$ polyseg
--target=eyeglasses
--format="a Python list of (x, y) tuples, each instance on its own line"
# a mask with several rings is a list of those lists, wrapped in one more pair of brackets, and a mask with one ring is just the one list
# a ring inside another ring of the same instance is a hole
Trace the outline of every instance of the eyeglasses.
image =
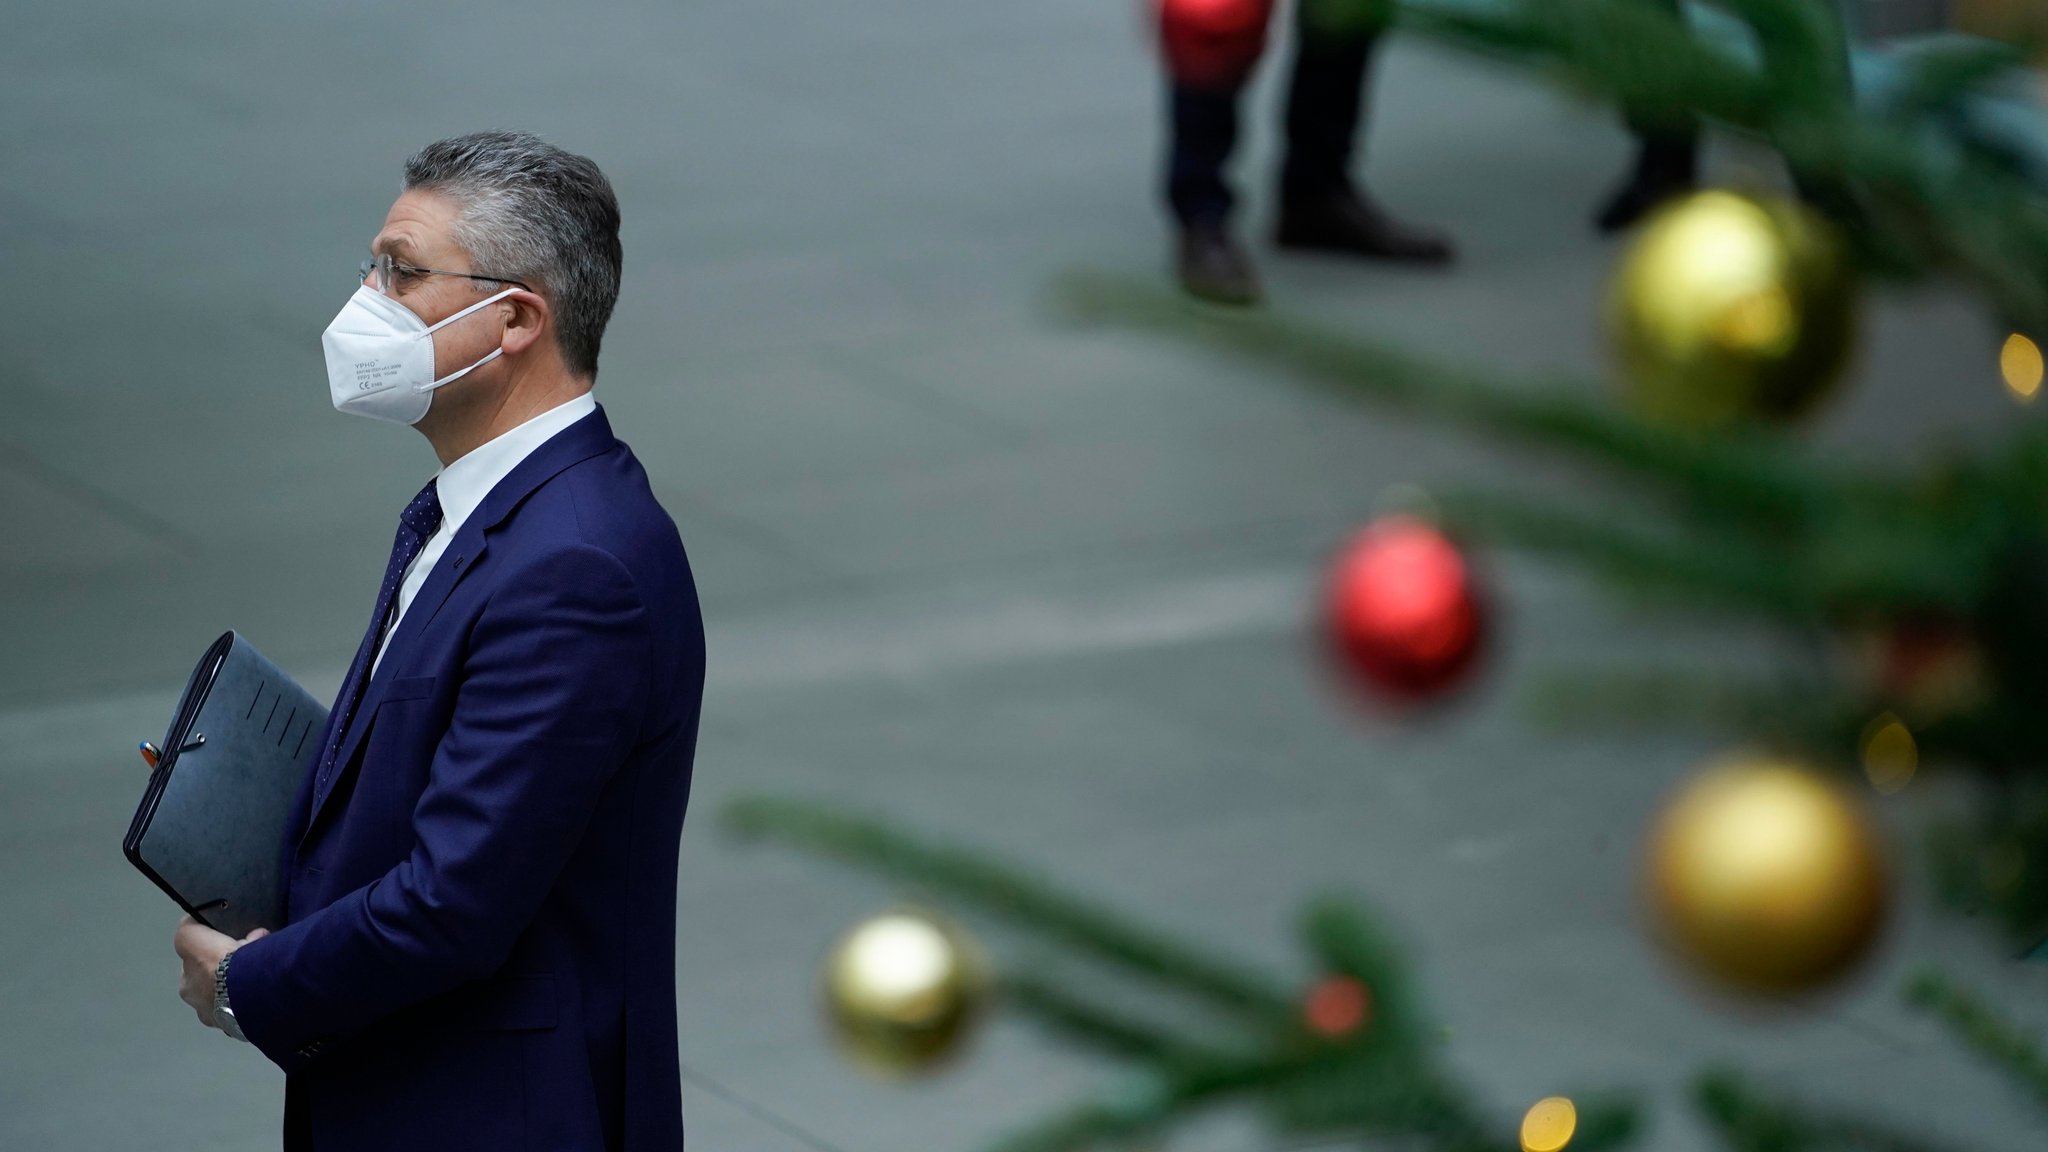
[(393, 296), (393, 285), (409, 285), (415, 277), (430, 275), (455, 276), (517, 286), (524, 290), (533, 291), (528, 285), (513, 279), (462, 272), (428, 269), (396, 263), (390, 254), (386, 253), (364, 259), (359, 266), (359, 275), (362, 282), (385, 296)]

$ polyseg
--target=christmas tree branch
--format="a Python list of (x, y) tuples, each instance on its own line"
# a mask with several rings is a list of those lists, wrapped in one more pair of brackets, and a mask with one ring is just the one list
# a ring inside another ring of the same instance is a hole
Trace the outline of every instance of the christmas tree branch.
[(2048, 1061), (2038, 1041), (1997, 1016), (1987, 1005), (1937, 972), (1923, 971), (1910, 980), (1905, 994), (1910, 1004), (1934, 1012), (1969, 1046), (1991, 1062), (2026, 1091), (2038, 1105), (2048, 1108)]
[(1679, 120), (1696, 114), (1757, 137), (1779, 150), (1809, 186), (1827, 190), (1867, 266), (1877, 271), (1914, 275), (1951, 272), (1989, 296), (2007, 322), (2035, 332), (2048, 332), (2048, 285), (2037, 273), (2048, 259), (2048, 213), (2038, 189), (2009, 163), (1995, 163), (1924, 112), (1929, 94), (1951, 102), (2000, 78), (1999, 63), (2018, 63), (2014, 56), (1980, 52), (1958, 68), (1943, 60), (1924, 62), (1906, 102), (1882, 113), (1859, 110), (1848, 97), (1846, 55), (1838, 20), (1822, 5), (1804, 0), (1724, 0), (1719, 4), (1750, 26), (1763, 53), (1754, 65), (1712, 44), (1670, 14), (1633, 0), (1501, 0), (1485, 5), (1409, 0), (1397, 6), (1400, 25), (1463, 46), (1560, 73), (1574, 84), (1655, 119)]
[(1700, 539), (1708, 534), (1697, 524), (1691, 537), (1653, 538), (1649, 533), (1624, 525), (1610, 512), (1576, 513), (1501, 494), (1447, 493), (1439, 501), (1442, 522), (1452, 531), (1514, 547), (1569, 556), (1624, 587), (1710, 601), (1799, 625), (1823, 619), (1827, 603), (1822, 591), (1803, 581), (1782, 559), (1741, 539)]
[(1166, 1063), (1218, 1059), (1218, 1052), (1171, 1035), (1156, 1026), (1076, 996), (1055, 983), (1026, 974), (1014, 973), (1003, 976), (1000, 990), (1006, 1005), (1034, 1018), (1049, 1029), (1097, 1049), (1125, 1059)]
[(1695, 1105), (1716, 1128), (1731, 1152), (1941, 1152), (1940, 1147), (1891, 1132), (1859, 1118), (1817, 1115), (1755, 1093), (1732, 1072), (1718, 1071), (1704, 1075), (1695, 1083)]
[(1598, 392), (1583, 382), (1536, 380), (1505, 382), (1423, 361), (1380, 343), (1363, 341), (1304, 322), (1266, 313), (1224, 315), (1142, 280), (1080, 271), (1064, 278), (1054, 299), (1068, 316), (1086, 322), (1119, 324), (1193, 338), (1224, 350), (1291, 370), (1306, 381), (1351, 397), (1398, 407), (1516, 440), (1567, 452), (1587, 462), (1653, 481), (1696, 508), (1775, 522), (1807, 519), (1839, 489), (1841, 481), (1798, 459), (1784, 438), (1759, 430), (1696, 434), (1652, 425), (1572, 395)]
[(1293, 1014), (1292, 998), (1278, 985), (1257, 973), (1210, 958), (1204, 949), (1131, 927), (1127, 918), (1064, 893), (979, 855), (957, 848), (917, 840), (880, 823), (838, 812), (824, 805), (798, 800), (756, 796), (732, 801), (721, 814), (727, 827), (744, 835), (770, 837), (879, 872), (999, 914), (1006, 922), (1181, 988), (1263, 1026)]
[(1580, 1097), (1577, 1105), (1578, 1123), (1569, 1148), (1574, 1152), (1598, 1152), (1627, 1145), (1634, 1140), (1641, 1128), (1640, 1110), (1632, 1100)]
[(1618, 668), (1540, 672), (1526, 695), (1532, 712), (1548, 724), (1580, 726), (1667, 726), (1675, 724), (1758, 733), (1802, 745), (1827, 758), (1839, 761), (1854, 750), (1853, 737), (1879, 708), (1841, 696), (1829, 685), (1786, 681), (1759, 683), (1724, 674), (1673, 669)]
[[(991, 1152), (1077, 1152), (1098, 1140), (1124, 1140), (1157, 1132), (1194, 1109), (1235, 1099), (1267, 1105), (1277, 1126), (1287, 1131), (1346, 1132), (1407, 1137), (1436, 1152), (1512, 1152), (1452, 1089), (1433, 1058), (1434, 1035), (1414, 1000), (1389, 936), (1352, 905), (1332, 894), (1311, 902), (1304, 911), (1302, 932), (1325, 971), (1358, 979), (1370, 992), (1360, 1019), (1331, 1033), (1315, 1030), (1299, 1015), (1294, 999), (1263, 981), (1199, 956), (1197, 949), (1142, 930), (967, 850), (940, 846), (816, 803), (756, 796), (730, 802), (721, 822), (744, 835), (767, 836), (932, 888), (1077, 952), (1115, 961), (1170, 987), (1191, 989), (1247, 1011), (1252, 1029), (1229, 1047), (1189, 1039), (1069, 991), (1052, 979), (1021, 972), (1004, 975), (1003, 1001), (1069, 1038), (1138, 1063), (1136, 1070), (1109, 1083), (1098, 1097), (998, 1142)], [(1634, 1106), (1603, 1102), (1589, 1112), (1587, 1150), (1612, 1146), (1633, 1131)]]
[(1232, 1059), (1227, 1057), (1184, 1064), (1168, 1072), (1148, 1070), (1128, 1074), (1111, 1083), (1098, 1100), (1078, 1105), (989, 1146), (986, 1152), (1077, 1152), (1106, 1140), (1129, 1140), (1161, 1132), (1194, 1109), (1236, 1094), (1255, 1092), (1293, 1073), (1290, 1064), (1254, 1056)]
[(1118, 1137), (1131, 1138), (1166, 1127), (1173, 1118), (1169, 1115), (1154, 1116), (1146, 1123), (1124, 1123), (1095, 1105), (1080, 1105), (1042, 1121), (1025, 1130), (1006, 1137), (987, 1147), (987, 1152), (1065, 1152), (1089, 1148)]
[[(2039, 763), (2043, 739), (2031, 708), (2020, 714), (1990, 706), (1933, 705), (1924, 720), (1912, 701), (1839, 688), (1824, 680), (1790, 679), (1758, 683), (1722, 673), (1628, 667), (1596, 670), (1548, 670), (1538, 673), (1524, 697), (1533, 716), (1558, 727), (1668, 727), (1675, 724), (1743, 733), (1774, 744), (1796, 746), (1821, 763), (1860, 768), (1861, 739), (1871, 719), (1889, 711), (1906, 718), (1920, 763), (1960, 762), (1978, 766), (1994, 781), (2004, 778), (2008, 762)], [(2048, 928), (2040, 912), (2041, 895), (2029, 892), (2013, 906), (2013, 930), (2020, 935)], [(1936, 862), (1974, 849), (1995, 830), (1974, 828), (1967, 833), (1939, 841)], [(1969, 884), (1950, 883), (1958, 904), (1974, 902)], [(1998, 809), (2002, 820), (2017, 820), (2027, 809), (2011, 803)], [(1972, 873), (1974, 854), (1948, 868), (1962, 877)]]
[(1372, 991), (1371, 1028), (1365, 1040), (1372, 1044), (1399, 1044), (1421, 1051), (1430, 1029), (1414, 1001), (1391, 937), (1360, 914), (1354, 904), (1333, 894), (1311, 900), (1303, 914), (1302, 933), (1306, 943), (1325, 971), (1348, 974)]
[[(2048, 783), (2035, 776), (1994, 781), (1982, 794), (1974, 817), (1939, 819), (1925, 830), (1925, 847), (1937, 899), (1952, 910), (1971, 916), (1988, 911), (2013, 947), (2027, 950), (2048, 935)], [(2037, 708), (2031, 713), (2030, 726), (2039, 729)]]
[(1928, 46), (1905, 64), (1889, 109), (1896, 115), (1908, 117), (1955, 112), (1965, 99), (2026, 70), (2039, 47), (2029, 48), (1997, 41), (1961, 40)]
[(1769, 112), (1766, 94), (1755, 67), (1743, 58), (1697, 36), (1675, 12), (1637, 0), (1561, 0), (1555, 3), (1399, 3), (1395, 20), (1403, 28), (1523, 65), (1547, 70), (1586, 90), (1663, 121), (1698, 114), (1735, 125), (1760, 124)]
[[(1280, 1127), (1324, 1131), (1337, 1128), (1379, 1138), (1423, 1136), (1444, 1152), (1505, 1152), (1500, 1141), (1485, 1138), (1454, 1095), (1442, 1087), (1418, 1041), (1420, 1027), (1399, 1028), (1396, 1017), (1378, 1013), (1356, 1038), (1339, 1041), (1296, 1031), (1257, 1051), (1232, 1053), (1167, 1037), (1157, 1030), (1081, 1000), (1045, 981), (1005, 982), (1006, 1002), (1083, 1042), (1146, 1064), (1143, 1070), (1111, 1082), (1098, 1100), (1002, 1143), (997, 1148), (1071, 1149), (1103, 1135), (1126, 1139), (1154, 1130), (1192, 1108), (1239, 1096), (1272, 1103)], [(1610, 1104), (1594, 1110), (1595, 1128), (1608, 1136), (1585, 1147), (1615, 1144), (1632, 1130), (1633, 1108)], [(1359, 966), (1397, 987), (1399, 978), (1379, 944), (1372, 944), (1373, 959)], [(1311, 913), (1310, 920), (1335, 928), (1336, 906)], [(1344, 935), (1364, 930), (1354, 913), (1344, 910)]]
[(1589, 558), (1622, 582), (1709, 595), (1794, 623), (1876, 616), (1907, 609), (1973, 611), (1985, 555), (1999, 536), (1985, 509), (2012, 503), (2038, 479), (2032, 455), (2022, 455), (2011, 477), (1987, 477), (1979, 482), (2003, 487), (1929, 495), (1857, 472), (1825, 469), (1797, 458), (1787, 441), (1758, 431), (1705, 435), (1660, 428), (1570, 396), (1555, 383), (1498, 383), (1273, 314), (1223, 316), (1156, 287), (1116, 277), (1075, 273), (1062, 284), (1061, 302), (1076, 317), (1171, 332), (1293, 370), (1312, 384), (1550, 448), (1655, 484), (1687, 514), (1676, 521), (1687, 535), (1663, 541), (1612, 524), (1610, 515), (1578, 517), (1496, 496), (1461, 498), (1470, 524), (1512, 537), (1512, 543)]

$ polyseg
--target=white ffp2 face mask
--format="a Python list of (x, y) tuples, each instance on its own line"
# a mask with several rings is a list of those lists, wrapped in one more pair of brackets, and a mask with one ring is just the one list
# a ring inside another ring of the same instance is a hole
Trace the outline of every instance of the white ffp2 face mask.
[(364, 284), (355, 292), (322, 336), (332, 403), (338, 411), (409, 425), (417, 423), (429, 410), (434, 390), (465, 375), (502, 354), (502, 346), (471, 365), (438, 379), (434, 377), (435, 357), (432, 333), (516, 291), (508, 288), (429, 326), (408, 308)]

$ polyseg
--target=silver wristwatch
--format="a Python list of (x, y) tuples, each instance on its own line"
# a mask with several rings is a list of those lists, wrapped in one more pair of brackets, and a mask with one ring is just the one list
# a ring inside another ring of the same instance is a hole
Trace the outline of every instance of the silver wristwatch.
[(228, 1036), (239, 1041), (248, 1042), (229, 1004), (227, 985), (228, 964), (233, 954), (232, 950), (223, 957), (216, 969), (214, 981), (214, 1004), (216, 1025)]

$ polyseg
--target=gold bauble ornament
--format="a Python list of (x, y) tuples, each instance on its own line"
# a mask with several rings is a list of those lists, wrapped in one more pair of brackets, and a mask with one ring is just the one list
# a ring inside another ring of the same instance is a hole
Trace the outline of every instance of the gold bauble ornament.
[(1882, 928), (1888, 904), (1888, 882), (1880, 840), (1855, 799), (1843, 788), (1794, 761), (1738, 754), (1712, 764), (1684, 786), (1659, 815), (1650, 837), (1644, 880), (1649, 911), (1660, 934), (1699, 969), (1740, 989), (1755, 992), (1808, 991), (1842, 974), (1869, 950)]
[(1855, 338), (1858, 294), (1848, 254), (1831, 224), (1802, 203), (1780, 197), (1712, 188), (1667, 204), (1646, 220), (1610, 281), (1606, 317), (1608, 335), (1630, 404), (1647, 419), (1710, 430), (1748, 421), (1794, 419), (1810, 412), (1840, 379)]
[(820, 977), (828, 1019), (843, 1050), (863, 1069), (886, 1079), (931, 1071), (954, 1053), (991, 998), (990, 968), (980, 948), (964, 932), (936, 913), (906, 907), (877, 915), (854, 926), (832, 946)]

